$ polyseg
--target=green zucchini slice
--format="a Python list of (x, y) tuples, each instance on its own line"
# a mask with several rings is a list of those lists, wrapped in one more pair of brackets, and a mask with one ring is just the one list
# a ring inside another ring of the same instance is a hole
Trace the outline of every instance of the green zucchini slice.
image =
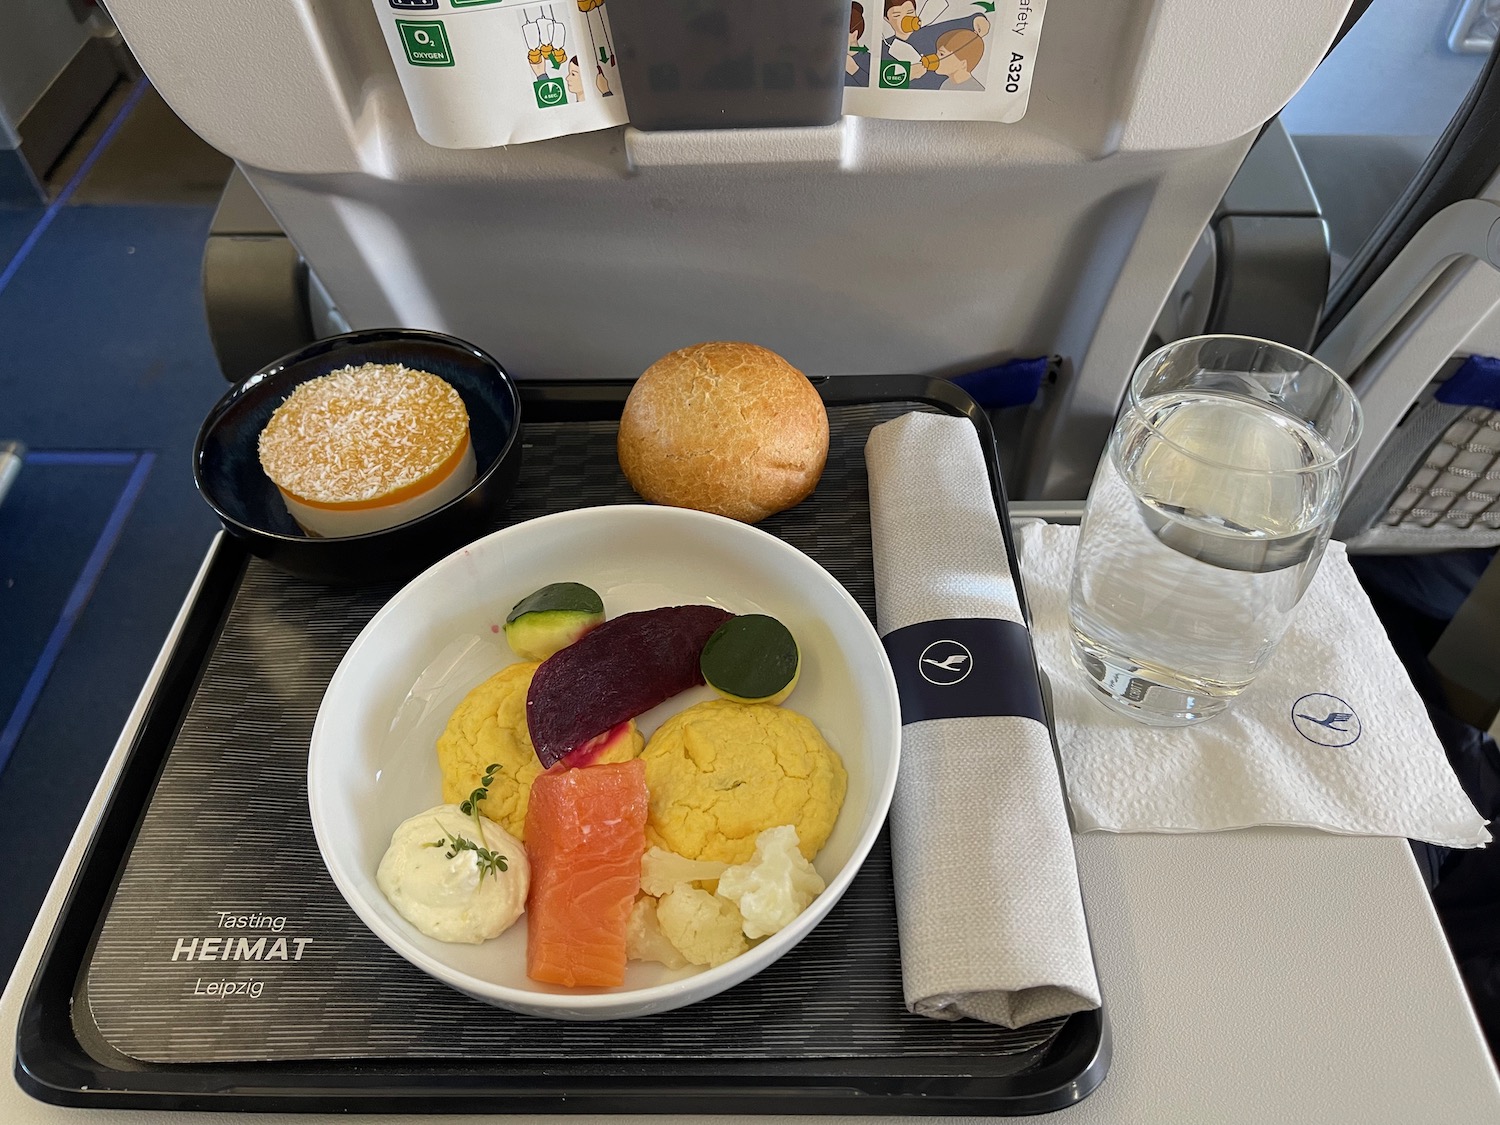
[(781, 703), (790, 695), (800, 675), (800, 651), (790, 631), (778, 620), (767, 615), (751, 614), (734, 617), (714, 632), (704, 646), (700, 659), (700, 669), (708, 685), (724, 698), (741, 703)]
[(602, 599), (593, 589), (579, 583), (563, 582), (548, 585), (524, 598), (513, 607), (504, 625), (506, 640), (517, 655), (528, 660), (544, 660), (575, 641), (605, 620)]

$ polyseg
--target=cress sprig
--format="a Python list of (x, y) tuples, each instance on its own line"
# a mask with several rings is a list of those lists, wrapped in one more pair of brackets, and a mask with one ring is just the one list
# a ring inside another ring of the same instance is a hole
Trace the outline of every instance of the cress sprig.
[(508, 871), (508, 858), (469, 839), (444, 830), (443, 838), (425, 845), (431, 847), (448, 847), (444, 857), (451, 859), (456, 857), (460, 852), (471, 851), (475, 853), (481, 880), (487, 875), (493, 875), (498, 878), (498, 873)]
[[(458, 836), (444, 830), (444, 837), (425, 845), (431, 847), (448, 847), (444, 857), (454, 859), (460, 852), (471, 851), (475, 853), (481, 880), (487, 875), (495, 875), (508, 870), (508, 861), (506, 856), (496, 853), (466, 837)], [(485, 838), (478, 808), (481, 801), (487, 796), (488, 788), (501, 768), (499, 763), (491, 763), (486, 768), (480, 783), (460, 806), (461, 812), (473, 820), (480, 839)]]
[(495, 776), (501, 768), (499, 763), (492, 763), (486, 767), (479, 786), (472, 790), (467, 800), (461, 803), (460, 809), (463, 814), (472, 817), (480, 840), (484, 838), (479, 809), (479, 804), (487, 795), (489, 787), (493, 782)]
[(480, 785), (473, 790), (467, 799), (459, 807), (465, 815), (474, 817), (478, 828), (478, 805), (487, 796), (488, 788), (493, 782), (495, 776), (501, 768), (499, 763), (492, 763), (486, 767)]

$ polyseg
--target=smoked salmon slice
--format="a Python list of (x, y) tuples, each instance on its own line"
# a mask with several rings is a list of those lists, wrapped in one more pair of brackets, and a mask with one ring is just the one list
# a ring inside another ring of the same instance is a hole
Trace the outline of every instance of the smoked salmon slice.
[(534, 780), (526, 820), (526, 845), (532, 876), (527, 906), (527, 973), (534, 980), (568, 986), (618, 986), (625, 980), (627, 921), (639, 887), (648, 804), (645, 765), (639, 760), (544, 772)]

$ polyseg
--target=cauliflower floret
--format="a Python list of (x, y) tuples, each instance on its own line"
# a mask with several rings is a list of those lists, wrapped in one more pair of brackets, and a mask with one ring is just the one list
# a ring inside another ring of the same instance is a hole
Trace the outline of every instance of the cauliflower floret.
[(629, 959), (658, 962), (671, 969), (684, 968), (689, 962), (667, 938), (660, 928), (657, 913), (657, 904), (654, 898), (642, 896), (635, 902), (627, 923), (626, 934), (626, 952)]
[(641, 890), (649, 895), (658, 897), (669, 892), (680, 883), (712, 882), (721, 876), (728, 866), (725, 862), (693, 860), (654, 845), (646, 851), (642, 859)]
[(760, 938), (776, 933), (799, 915), (825, 887), (824, 881), (800, 851), (796, 826), (783, 825), (760, 832), (756, 839), (754, 854), (750, 862), (728, 867), (720, 877), (717, 890), (718, 895), (735, 903), (743, 919), (743, 932), (749, 938)]
[(743, 921), (734, 903), (687, 884), (679, 884), (657, 901), (657, 918), (663, 934), (692, 964), (718, 966), (747, 951), (748, 944), (742, 931)]

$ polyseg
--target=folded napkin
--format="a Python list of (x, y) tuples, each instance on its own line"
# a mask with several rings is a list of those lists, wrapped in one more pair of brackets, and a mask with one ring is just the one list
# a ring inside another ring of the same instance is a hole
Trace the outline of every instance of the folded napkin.
[(1257, 825), (1300, 825), (1338, 833), (1406, 837), (1454, 847), (1480, 847), (1491, 838), (1448, 763), (1424, 707), (1353, 572), (1341, 543), (1332, 542), (1280, 647), (1256, 682), (1225, 713), (1190, 728), (1153, 728), (1116, 714), (1091, 696), (1070, 653), (1067, 605), (1078, 527), (1035, 525), (1023, 528), (1019, 547), (1038, 653), (1050, 681), (1055, 727), (1076, 824), (1080, 830), (1181, 832), (1231, 829)]
[(878, 622), (902, 691), (903, 730), (902, 761), (890, 818), (905, 1001), (912, 1012), (945, 1020), (969, 1017), (1013, 1027), (1099, 1006), (1099, 992), (1082, 906), (1071, 835), (1051, 738), (1041, 715), (1040, 694), (978, 436), (968, 420), (916, 412), (875, 427), (867, 445)]

